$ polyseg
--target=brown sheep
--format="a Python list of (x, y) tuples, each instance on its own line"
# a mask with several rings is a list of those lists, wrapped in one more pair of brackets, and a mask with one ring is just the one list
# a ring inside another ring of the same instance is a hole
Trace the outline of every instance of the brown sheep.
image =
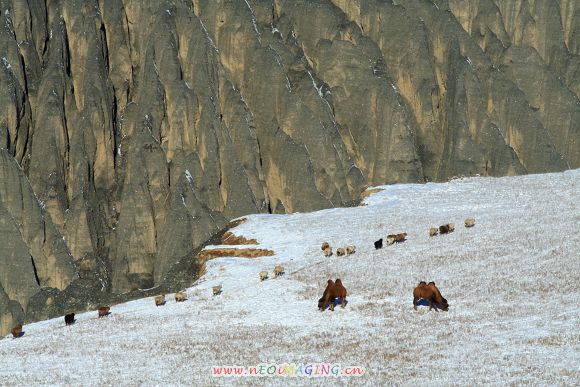
[(267, 279), (268, 279), (268, 272), (266, 271), (261, 271), (259, 274), (260, 280), (263, 281)]
[(329, 248), (330, 248), (330, 246), (328, 242), (323, 242), (321, 247), (322, 251), (324, 251)]
[(103, 306), (98, 308), (98, 318), (106, 316), (110, 314), (110, 307), (106, 306), (107, 307)]
[(22, 336), (23, 334), (22, 329), (22, 325), (21, 324), (14, 326), (11, 330), (11, 332), (13, 336), (13, 338), (18, 338)]
[(405, 241), (406, 239), (407, 233), (400, 233), (398, 234), (393, 234), (387, 235), (387, 245), (389, 246), (394, 244), (395, 243), (401, 243)]
[(214, 286), (212, 287), (213, 293), (214, 296), (218, 295), (222, 293), (222, 285), (217, 285), (219, 286)]
[(333, 252), (332, 254), (332, 249), (329, 247), (324, 250), (324, 256), (326, 257), (328, 257), (332, 256)]
[(430, 228), (429, 231), (429, 236), (432, 237), (438, 235), (439, 231), (439, 229), (437, 228)]
[(155, 296), (154, 301), (156, 306), (161, 306), (165, 305), (166, 301), (165, 300), (165, 296), (164, 294), (160, 294), (162, 295)]
[(283, 267), (281, 266), (276, 266), (274, 269), (274, 276), (277, 277), (278, 277), (284, 274), (285, 272)]
[(468, 228), (473, 227), (475, 224), (475, 220), (472, 218), (467, 218), (464, 223), (465, 223), (465, 227)]
[(187, 300), (187, 294), (184, 292), (176, 292), (175, 295), (175, 301), (178, 302), (182, 302)]
[(446, 234), (450, 233), (454, 231), (454, 225), (450, 223), (448, 224), (447, 224), (439, 226), (439, 233), (442, 234)]
[(75, 313), (71, 313), (64, 316), (65, 324), (67, 326), (74, 324), (76, 320), (75, 319)]
[(356, 251), (356, 247), (353, 245), (348, 245), (350, 246), (346, 246), (345, 251), (346, 249), (346, 253), (347, 255), (354, 254)]
[(397, 234), (396, 233), (394, 240), (395, 243), (401, 243), (405, 241), (406, 241), (406, 239), (407, 233), (405, 232)]
[(344, 256), (346, 253), (344, 248), (337, 248), (336, 253), (337, 256)]

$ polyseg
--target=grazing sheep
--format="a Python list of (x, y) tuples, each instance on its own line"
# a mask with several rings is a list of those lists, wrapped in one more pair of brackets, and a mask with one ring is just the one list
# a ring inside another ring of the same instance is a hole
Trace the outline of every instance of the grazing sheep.
[(475, 224), (475, 220), (472, 218), (467, 218), (465, 221), (465, 227), (468, 228), (473, 227)]
[(213, 293), (214, 296), (218, 295), (222, 293), (222, 285), (217, 285), (219, 286), (214, 286), (212, 287)]
[(346, 253), (344, 248), (337, 248), (336, 253), (337, 256), (344, 256)]
[(450, 233), (454, 231), (454, 225), (450, 223), (448, 224), (447, 224), (439, 226), (439, 233), (442, 234), (446, 234)]
[(268, 279), (268, 272), (266, 271), (261, 271), (259, 274), (260, 280), (263, 281), (267, 279)]
[(383, 240), (382, 238), (374, 242), (374, 245), (375, 249), (381, 249), (383, 246)]
[(394, 244), (395, 243), (401, 243), (405, 241), (407, 233), (401, 233), (397, 234), (393, 234), (387, 235), (387, 245), (389, 246)]
[(155, 299), (155, 305), (157, 306), (161, 306), (165, 305), (165, 296), (164, 294), (160, 294), (162, 295), (155, 296), (154, 301)]
[(324, 250), (324, 256), (326, 257), (328, 257), (332, 256), (332, 251), (331, 247), (329, 247)]
[(98, 310), (98, 318), (106, 316), (110, 314), (110, 307), (99, 307)]
[(184, 292), (176, 292), (175, 295), (175, 301), (178, 302), (182, 302), (187, 300), (187, 294)]
[(274, 269), (274, 273), (275, 277), (277, 277), (283, 275), (285, 272), (283, 267), (281, 266), (276, 266)]
[(64, 316), (66, 326), (74, 324), (76, 320), (75, 319), (75, 313), (71, 313)]
[(429, 229), (429, 236), (432, 237), (438, 235), (439, 231), (439, 230), (440, 229), (436, 228), (433, 227)]
[(23, 332), (22, 331), (22, 325), (21, 324), (14, 326), (11, 330), (12, 336), (13, 334), (13, 338), (17, 338), (22, 336)]
[(353, 245), (348, 245), (350, 246), (346, 246), (346, 253), (347, 255), (354, 254), (356, 250), (356, 247)]
[(326, 250), (326, 249), (330, 248), (330, 246), (328, 242), (323, 242), (321, 247), (322, 251)]

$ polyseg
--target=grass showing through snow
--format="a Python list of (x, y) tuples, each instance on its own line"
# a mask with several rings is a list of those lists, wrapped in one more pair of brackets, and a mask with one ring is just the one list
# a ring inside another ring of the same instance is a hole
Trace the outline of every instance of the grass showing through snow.
[[(333, 380), (317, 379), (316, 383), (360, 384), (437, 385), (525, 384), (542, 385), (574, 385), (580, 382), (579, 288), (580, 268), (580, 169), (563, 173), (503, 178), (473, 178), (438, 184), (383, 186), (365, 199), (365, 206), (288, 215), (253, 215), (231, 231), (234, 235), (259, 241), (259, 248), (274, 250), (275, 255), (248, 259), (225, 257), (208, 261), (206, 274), (188, 292), (189, 300), (176, 304), (170, 294), (166, 306), (156, 307), (152, 297), (112, 307), (110, 317), (98, 319), (96, 311), (77, 315), (77, 324), (65, 328), (63, 318), (25, 325), (22, 339), (0, 339), (0, 385), (76, 384), (175, 385), (285, 384), (302, 385), (311, 382), (302, 378), (211, 378), (211, 366), (228, 365), (250, 366), (265, 363), (326, 363), (365, 366), (365, 376)], [(434, 281), (450, 304), (449, 312), (413, 310), (412, 291), (420, 280)], [(341, 278), (349, 294), (347, 307), (319, 313), (316, 305), (328, 279)], [(324, 258), (320, 246), (326, 240), (335, 248), (356, 245), (355, 255)], [(375, 251), (373, 241), (398, 232), (407, 232), (407, 241)], [(455, 233), (432, 237), (428, 236), (428, 228), (454, 222)], [(272, 269), (283, 264), (286, 274), (274, 280)], [(466, 230), (462, 223), (468, 217), (475, 218), (475, 227)], [(212, 296), (212, 286), (223, 284), (223, 294)], [(266, 269), (271, 279), (261, 282), (258, 273)]]

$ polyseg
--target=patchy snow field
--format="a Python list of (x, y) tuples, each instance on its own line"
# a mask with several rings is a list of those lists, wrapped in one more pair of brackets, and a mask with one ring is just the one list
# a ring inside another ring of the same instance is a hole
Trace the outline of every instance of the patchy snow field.
[[(440, 184), (386, 186), (366, 199), (366, 206), (284, 215), (253, 215), (231, 232), (258, 240), (259, 247), (273, 249), (276, 255), (257, 259), (221, 258), (208, 262), (206, 275), (188, 290), (189, 300), (176, 304), (170, 294), (166, 306), (156, 307), (152, 297), (111, 307), (111, 316), (98, 319), (96, 311), (77, 315), (77, 324), (65, 328), (63, 317), (24, 326), (24, 337), (0, 339), (0, 385), (171, 385), (290, 384), (445, 385), (580, 385), (580, 169), (563, 173), (503, 178), (472, 178)], [(364, 376), (317, 379), (272, 377), (212, 378), (212, 366), (230, 365), (251, 366), (263, 363), (326, 363), (365, 367)], [(412, 291), (420, 280), (435, 281), (450, 305), (449, 312), (412, 309)], [(316, 306), (328, 279), (341, 278), (349, 294), (347, 307), (321, 313)], [(335, 249), (353, 243), (357, 248), (355, 255), (325, 258), (320, 247), (325, 240)], [(398, 232), (408, 232), (408, 241), (375, 251), (373, 241)], [(429, 238), (428, 229), (448, 222), (455, 223), (455, 233)], [(272, 270), (279, 263), (286, 269), (286, 275), (273, 280)], [(474, 217), (477, 225), (469, 229), (462, 227), (466, 217)], [(222, 283), (224, 293), (213, 297), (211, 287)], [(271, 278), (260, 283), (258, 272), (268, 270)]]

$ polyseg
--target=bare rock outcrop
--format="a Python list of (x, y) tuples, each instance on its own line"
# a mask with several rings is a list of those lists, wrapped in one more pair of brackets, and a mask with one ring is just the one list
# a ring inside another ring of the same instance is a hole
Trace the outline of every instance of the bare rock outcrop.
[[(62, 290), (78, 277), (74, 261), (61, 234), (57, 230), (43, 204), (36, 197), (24, 172), (9, 153), (0, 148), (0, 244), (3, 248), (0, 257), (0, 287), (6, 298), (4, 302), (0, 302), (0, 314), (9, 313), (14, 316), (14, 301), (18, 304), (23, 311), (28, 311), (28, 300), (44, 286)], [(12, 320), (7, 318), (1, 320), (0, 331), (6, 332)]]

